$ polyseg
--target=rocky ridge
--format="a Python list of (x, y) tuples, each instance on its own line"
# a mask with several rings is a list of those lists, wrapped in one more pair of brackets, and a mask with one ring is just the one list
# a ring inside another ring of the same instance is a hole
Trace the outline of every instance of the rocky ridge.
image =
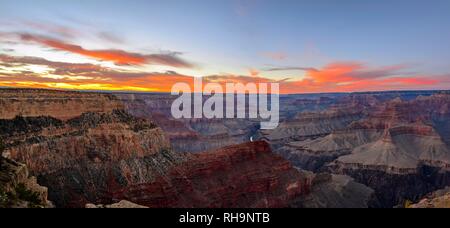
[(194, 154), (188, 154), (186, 161), (179, 164), (160, 177), (156, 178), (154, 182), (132, 186), (114, 192), (114, 198), (127, 200), (150, 207), (198, 207), (217, 208), (228, 207), (237, 208), (268, 207), (287, 207), (295, 199), (309, 193), (311, 180), (295, 169), (284, 159), (272, 153), (268, 144), (264, 142), (255, 142), (227, 147), (209, 152)]
[(447, 188), (439, 190), (428, 195), (417, 203), (415, 204), (407, 205), (408, 208), (450, 208), (450, 187), (447, 187)]
[[(345, 123), (341, 127), (332, 129), (327, 133), (318, 137), (313, 134), (306, 137), (302, 132), (294, 134), (300, 138), (292, 137), (275, 151), (282, 155), (298, 167), (314, 171), (325, 171), (352, 176), (357, 181), (375, 189), (384, 207), (390, 207), (407, 200), (416, 200), (425, 194), (450, 184), (449, 171), (450, 152), (448, 140), (450, 129), (450, 95), (445, 93), (436, 93), (428, 96), (418, 95), (414, 97), (402, 96), (389, 96), (385, 97), (366, 94), (343, 97), (327, 112), (360, 113), (359, 117)], [(336, 122), (345, 122), (347, 118), (341, 117)], [(303, 123), (301, 129), (314, 123)], [(278, 132), (287, 131), (278, 128)], [(315, 132), (313, 129), (305, 132)], [(319, 112), (317, 116), (323, 116)]]
[(38, 185), (35, 177), (29, 175), (29, 172), (26, 166), (8, 159), (0, 159), (0, 208), (8, 207), (19, 208), (53, 207), (52, 203), (47, 198), (48, 191), (46, 187)]
[[(10, 113), (0, 116), (0, 138), (6, 147), (4, 155), (25, 164), (41, 185), (48, 186), (48, 197), (59, 207), (84, 207), (88, 203), (106, 205), (126, 200), (150, 207), (283, 207), (290, 206), (293, 201), (309, 192), (310, 180), (299, 171), (293, 168), (288, 161), (272, 153), (268, 144), (264, 142), (257, 142), (228, 147), (197, 154), (175, 153), (170, 148), (170, 144), (162, 130), (147, 119), (138, 118), (125, 111), (120, 101), (110, 94), (32, 90), (18, 90), (19, 95), (28, 99), (12, 100), (1, 100)], [(77, 107), (77, 111), (65, 116), (65, 101)], [(47, 104), (36, 110), (31, 110), (34, 95), (38, 98), (38, 102)], [(94, 108), (90, 100), (98, 100), (102, 105)], [(9, 98), (11, 93), (0, 93)], [(26, 113), (22, 107), (27, 107)]]

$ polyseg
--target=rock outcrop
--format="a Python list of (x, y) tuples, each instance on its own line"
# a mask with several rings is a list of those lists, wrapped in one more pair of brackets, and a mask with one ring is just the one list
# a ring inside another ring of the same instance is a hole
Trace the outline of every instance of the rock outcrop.
[(118, 209), (122, 208), (131, 209), (140, 209), (149, 208), (144, 206), (143, 206), (124, 200), (120, 201), (120, 202), (108, 205), (102, 205), (86, 204), (85, 208), (96, 209), (104, 208), (111, 209)]
[(113, 99), (112, 95), (106, 95), (99, 96), (98, 93), (94, 93), (44, 90), (40, 89), (0, 89), (0, 119), (12, 119), (18, 116), (26, 117), (49, 116), (62, 120), (66, 120), (77, 117), (84, 113), (90, 112), (103, 113), (107, 113), (117, 109), (123, 109), (122, 105), (117, 99)]
[(0, 159), (0, 208), (5, 207), (27, 208), (46, 207), (53, 207), (52, 203), (47, 198), (48, 191), (46, 187), (38, 185), (35, 177), (29, 175), (28, 168), (23, 164), (18, 163), (8, 159)]
[[(5, 107), (12, 112), (0, 117), (0, 137), (6, 146), (5, 156), (27, 165), (32, 175), (36, 176), (40, 184), (49, 187), (49, 198), (59, 207), (83, 207), (87, 202), (101, 203), (109, 203), (108, 192), (115, 186), (125, 187), (129, 185), (149, 182), (157, 175), (164, 172), (168, 167), (182, 159), (180, 155), (171, 153), (169, 144), (161, 130), (151, 122), (131, 116), (122, 109), (112, 109), (122, 107), (120, 102), (111, 95), (100, 94), (38, 90), (18, 90), (17, 93), (27, 97), (27, 99), (14, 100), (10, 103), (6, 100), (2, 100)], [(76, 108), (76, 117), (66, 115), (67, 103)], [(27, 117), (19, 116), (24, 113), (21, 109), (27, 109)], [(46, 104), (38, 107), (34, 102)], [(35, 92), (38, 100), (33, 101)], [(37, 111), (31, 109), (33, 106)], [(14, 107), (24, 107), (18, 109)]]
[(261, 131), (262, 136), (261, 137), (271, 142), (275, 146), (282, 145), (289, 142), (315, 138), (325, 136), (336, 130), (344, 129), (349, 124), (356, 120), (360, 119), (362, 115), (359, 111), (353, 111), (331, 110), (315, 113), (306, 112), (298, 114), (295, 118), (284, 121), (286, 122), (281, 123), (279, 127), (273, 130), (265, 131)]
[(253, 142), (229, 147), (209, 152), (194, 154), (188, 154), (186, 161), (174, 166), (165, 174), (158, 177), (152, 182), (132, 186), (116, 191), (113, 195), (115, 199), (124, 199), (150, 207), (180, 207), (185, 208), (198, 207), (219, 208), (223, 207), (242, 208), (265, 207), (287, 207), (296, 199), (309, 193), (310, 187), (310, 179), (294, 168), (284, 159), (272, 153), (268, 144), (264, 142)]
[[(35, 90), (19, 90), (18, 94), (25, 94), (29, 98), (11, 102), (3, 101), (5, 106), (14, 113), (0, 116), (0, 137), (6, 148), (4, 155), (27, 165), (31, 174), (36, 176), (39, 184), (49, 187), (49, 197), (57, 207), (83, 207), (87, 204), (100, 205), (108, 205), (125, 199), (147, 207), (286, 207), (295, 199), (309, 192), (310, 181), (281, 157), (272, 153), (268, 144), (264, 142), (257, 142), (228, 147), (198, 154), (176, 153), (172, 151), (163, 131), (150, 121), (132, 116), (122, 108), (121, 102), (114, 97), (107, 94), (99, 94), (37, 90), (38, 102), (46, 103), (57, 100), (53, 105), (44, 105), (37, 111), (31, 110)], [(78, 101), (78, 114), (65, 115), (64, 95), (69, 103)], [(99, 100), (102, 105), (93, 109), (82, 99)], [(28, 109), (26, 116), (21, 116), (24, 112), (17, 108), (22, 106)], [(200, 129), (203, 124), (196, 124)], [(211, 131), (205, 127), (204, 132)], [(52, 111), (46, 112), (46, 107)], [(109, 105), (107, 101), (115, 105)]]
[[(339, 174), (350, 175), (358, 182), (362, 183), (374, 189), (383, 207), (390, 207), (399, 204), (406, 200), (417, 200), (425, 194), (450, 184), (449, 174), (450, 154), (449, 140), (450, 124), (450, 95), (445, 93), (437, 93), (427, 96), (400, 93), (397, 97), (390, 95), (386, 96), (367, 94), (357, 94), (340, 98), (331, 111), (345, 113), (359, 113), (360, 116), (349, 121), (345, 115), (336, 118), (335, 123), (343, 123), (340, 127), (336, 127), (317, 137), (304, 137), (306, 132), (298, 132), (275, 151), (288, 159), (299, 168), (315, 171), (328, 171)], [(319, 131), (310, 128), (306, 133), (310, 132), (315, 134)], [(314, 120), (304, 126), (314, 126)], [(311, 116), (323, 116), (321, 112)], [(279, 132), (286, 131), (280, 128)]]
[(147, 119), (152, 121), (162, 128), (167, 137), (170, 141), (172, 148), (175, 152), (200, 152), (220, 148), (226, 146), (233, 145), (250, 141), (251, 136), (255, 133), (259, 126), (259, 122), (255, 120), (243, 119), (220, 119), (192, 118), (174, 119), (171, 114), (171, 108), (172, 102), (178, 97), (167, 94), (115, 94), (124, 104), (128, 112), (137, 117)]
[(423, 199), (418, 202), (418, 203), (410, 205), (407, 205), (408, 208), (450, 208), (450, 187), (441, 190), (439, 190), (428, 195)]
[(300, 198), (293, 204), (295, 207), (308, 208), (359, 208), (378, 207), (378, 201), (375, 197), (374, 190), (373, 190), (362, 184), (355, 182), (351, 177), (340, 175), (334, 175), (326, 173), (312, 174), (311, 172), (312, 184), (310, 194)]
[[(197, 119), (176, 120), (170, 117), (170, 104), (174, 98), (163, 94), (109, 94), (60, 91), (0, 89), (0, 102), (6, 111), (0, 112), (0, 139), (6, 147), (4, 156), (24, 164), (40, 185), (48, 186), (48, 197), (59, 207), (81, 207), (97, 205), (128, 205), (125, 200), (149, 207), (372, 207), (389, 207), (400, 204), (407, 200), (417, 201), (426, 194), (450, 184), (449, 166), (450, 162), (450, 95), (445, 93), (388, 93), (297, 95), (281, 97), (281, 120), (280, 128), (270, 131), (258, 130), (258, 120), (238, 119), (223, 120)], [(306, 173), (296, 168), (335, 173), (336, 175)], [(29, 184), (26, 193), (31, 188), (39, 187)], [(247, 142), (251, 139), (268, 141)], [(271, 147), (280, 155), (272, 154)], [(35, 183), (32, 178), (26, 183)], [(291, 161), (295, 168), (283, 156)], [(207, 151), (200, 153), (184, 153)]]

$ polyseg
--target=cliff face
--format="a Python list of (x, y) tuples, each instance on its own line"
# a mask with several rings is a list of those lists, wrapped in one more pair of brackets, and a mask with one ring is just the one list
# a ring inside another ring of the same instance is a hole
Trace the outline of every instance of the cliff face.
[[(7, 99), (2, 101), (10, 111), (19, 106), (27, 113), (26, 117), (11, 117), (17, 115), (9, 114), (0, 121), (0, 136), (7, 148), (4, 155), (27, 165), (31, 173), (37, 177), (40, 184), (49, 187), (49, 197), (57, 206), (66, 207), (82, 207), (88, 202), (99, 202), (108, 201), (107, 194), (114, 185), (123, 187), (138, 183), (145, 183), (153, 179), (156, 174), (164, 172), (166, 168), (183, 158), (169, 151), (169, 144), (161, 130), (150, 122), (130, 116), (122, 109), (112, 109), (121, 106), (119, 101), (109, 95), (84, 93), (51, 91), (36, 91), (36, 105), (33, 97), (36, 90), (25, 90), (17, 93), (21, 95), (27, 94), (28, 99), (13, 100), (10, 105)], [(67, 105), (77, 107), (69, 110), (70, 115), (80, 114), (70, 119), (66, 113)], [(17, 110), (17, 114), (25, 113)], [(37, 107), (41, 103), (46, 105)], [(31, 108), (36, 106), (37, 110)]]
[[(167, 94), (116, 94), (119, 99), (123, 101), (127, 111), (138, 117), (149, 119), (153, 121), (162, 128), (171, 142), (172, 148), (177, 152), (200, 152), (213, 149), (217, 149), (226, 146), (247, 142), (252, 138), (255, 140), (266, 137), (272, 139), (271, 143), (273, 147), (275, 139), (283, 142), (290, 137), (298, 138), (296, 132), (303, 132), (306, 136), (315, 135), (321, 135), (341, 126), (342, 123), (327, 121), (326, 113), (322, 119), (327, 122), (311, 121), (310, 117), (302, 117), (294, 118), (299, 112), (316, 110), (322, 110), (331, 106), (335, 101), (335, 95), (329, 94), (330, 97), (325, 97), (313, 94), (309, 95), (284, 95), (280, 96), (280, 118), (281, 122), (289, 120), (291, 122), (285, 123), (281, 123), (285, 126), (280, 126), (281, 131), (258, 131), (259, 127), (260, 121), (256, 119), (208, 119), (204, 118), (194, 119), (174, 119), (171, 115), (171, 108), (172, 102), (178, 97)], [(300, 125), (306, 122), (311, 124), (306, 127)], [(331, 113), (327, 116), (341, 115), (337, 113)], [(227, 105), (224, 101), (224, 108), (233, 108)], [(348, 118), (351, 119), (358, 117), (349, 115)]]
[(417, 203), (415, 204), (409, 205), (408, 208), (450, 208), (450, 187), (447, 187), (447, 188), (439, 190), (428, 195)]
[(51, 202), (47, 200), (48, 188), (38, 185), (35, 177), (29, 176), (29, 172), (26, 166), (8, 159), (0, 159), (0, 208), (7, 207), (27, 208), (46, 207), (52, 207)]
[(308, 193), (310, 188), (310, 179), (292, 167), (287, 161), (276, 155), (272, 154), (269, 145), (264, 142), (256, 142), (227, 147), (214, 151), (196, 154), (188, 154), (186, 160), (171, 168), (167, 173), (156, 178), (153, 182), (136, 185), (115, 191), (113, 195), (115, 199), (126, 199), (141, 205), (152, 207), (241, 207), (247, 208), (252, 207), (289, 207), (293, 200)]
[[(123, 94), (118, 98), (107, 94), (66, 92), (42, 90), (0, 90), (0, 101), (8, 112), (0, 112), (0, 140), (6, 147), (4, 155), (26, 165), (39, 184), (48, 187), (48, 198), (60, 207), (83, 207), (88, 203), (107, 205), (124, 199), (147, 207), (341, 207), (394, 206), (406, 199), (417, 200), (425, 194), (449, 184), (450, 98), (448, 94), (437, 94), (426, 97), (404, 94), (386, 96), (369, 94), (333, 95), (330, 99), (313, 97), (301, 98), (296, 95), (281, 98), (282, 104), (299, 106), (282, 108), (281, 115), (282, 123), (279, 128), (272, 131), (258, 131), (256, 122), (249, 120), (219, 120), (197, 119), (175, 120), (170, 117), (170, 100), (167, 95)], [(375, 189), (375, 198), (372, 190), (344, 176), (334, 175), (324, 179), (322, 175), (307, 174), (294, 168), (280, 156), (272, 154), (270, 146), (298, 167), (317, 171), (321, 170), (351, 176), (354, 180)], [(264, 142), (245, 143), (250, 137), (266, 139), (271, 145)], [(162, 129), (156, 126), (152, 119), (162, 125)], [(233, 143), (238, 145), (216, 149)], [(374, 204), (372, 199), (377, 199), (381, 204)], [(170, 150), (171, 145), (179, 152)], [(182, 152), (204, 152), (195, 154)]]
[(56, 91), (33, 89), (0, 89), (0, 106), (2, 107), (0, 110), (0, 119), (12, 119), (18, 116), (27, 117), (46, 116), (50, 116), (54, 118), (65, 120), (80, 116), (82, 114), (88, 112), (98, 112), (107, 113), (117, 109), (122, 109), (123, 106), (120, 102), (109, 95), (104, 95), (100, 96), (95, 93), (83, 93), (60, 91)]
[[(295, 199), (309, 192), (310, 181), (281, 157), (273, 154), (268, 144), (264, 142), (249, 143), (197, 154), (175, 153), (170, 149), (170, 145), (161, 129), (149, 121), (132, 116), (122, 109), (119, 101), (114, 97), (104, 94), (78, 93), (51, 91), (19, 90), (17, 94), (26, 94), (27, 98), (13, 101), (6, 99), (1, 101), (16, 113), (2, 116), (0, 120), (0, 137), (6, 148), (4, 155), (27, 165), (31, 174), (36, 176), (40, 185), (48, 186), (49, 198), (59, 207), (84, 207), (87, 203), (100, 204), (110, 204), (125, 199), (148, 207), (287, 207)], [(66, 102), (76, 105), (78, 114), (65, 115)], [(32, 110), (34, 95), (38, 103), (53, 104), (44, 105), (36, 110)], [(90, 100), (99, 100), (101, 105), (95, 108)], [(13, 107), (25, 107), (21, 109)]]
[(196, 119), (192, 118), (182, 119), (174, 119), (171, 114), (171, 108), (172, 102), (178, 97), (167, 94), (115, 94), (124, 104), (127, 111), (133, 115), (138, 117), (147, 119), (152, 121), (162, 128), (164, 132), (170, 141), (172, 148), (175, 152), (200, 152), (246, 142), (250, 141), (250, 137), (254, 134), (257, 129), (259, 122), (253, 121), (246, 119), (210, 119), (202, 118)]
[[(357, 94), (339, 98), (334, 106), (325, 111), (314, 114), (310, 121), (296, 122), (299, 126), (295, 129), (306, 129), (305, 133), (297, 131), (293, 134), (299, 138), (292, 137), (280, 147), (275, 150), (298, 167), (314, 171), (325, 171), (352, 176), (357, 181), (375, 189), (382, 206), (389, 207), (396, 205), (405, 200), (417, 200), (425, 194), (449, 184), (450, 152), (449, 136), (450, 128), (450, 94), (440, 93), (427, 96), (410, 96), (400, 93), (396, 96), (387, 96), (367, 94)], [(330, 129), (322, 135), (302, 137), (318, 131), (308, 126), (323, 125), (323, 129)], [(323, 120), (319, 118), (330, 112), (342, 113), (341, 115), (328, 117)], [(287, 132), (292, 126), (277, 130), (277, 132)], [(353, 113), (359, 113), (358, 118), (348, 119)], [(340, 123), (339, 125), (333, 124), (322, 125), (325, 123)]]
[(378, 207), (378, 201), (373, 190), (368, 187), (353, 180), (351, 177), (342, 175), (334, 175), (327, 173), (312, 174), (311, 172), (310, 177), (312, 180), (312, 185), (310, 194), (300, 198), (292, 204), (296, 207), (307, 208), (359, 208)]
[[(393, 100), (373, 111), (368, 117), (361, 121), (356, 122), (349, 126), (348, 131), (353, 136), (369, 136), (369, 132), (373, 133), (370, 136), (363, 139), (360, 137), (354, 137), (360, 140), (352, 146), (347, 148), (351, 150), (351, 154), (340, 157), (336, 160), (336, 165), (345, 168), (364, 167), (368, 169), (380, 170), (388, 173), (397, 174), (406, 174), (417, 173), (417, 168), (422, 165), (426, 165), (439, 168), (443, 171), (448, 171), (450, 167), (450, 148), (447, 142), (448, 135), (442, 134), (449, 130), (449, 126), (441, 123), (450, 118), (450, 96), (444, 94), (427, 97), (420, 97), (411, 101), (402, 101), (398, 99)], [(351, 142), (353, 138), (347, 137), (342, 137), (338, 139), (345, 142)]]

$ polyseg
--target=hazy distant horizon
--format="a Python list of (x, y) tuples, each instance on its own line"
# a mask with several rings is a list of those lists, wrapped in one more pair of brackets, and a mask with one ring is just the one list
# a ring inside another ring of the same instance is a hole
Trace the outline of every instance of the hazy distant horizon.
[[(360, 94), (383, 93), (397, 93), (420, 92), (431, 92), (435, 93), (444, 92), (449, 92), (450, 94), (450, 89), (425, 89), (421, 90), (419, 89), (417, 90), (390, 90), (368, 91), (342, 92), (327, 92), (297, 93), (280, 93), (280, 96), (299, 95), (318, 95), (325, 94), (323, 95), (342, 94)], [(116, 94), (114, 93), (123, 94), (155, 94), (170, 95), (170, 92), (153, 92), (131, 91), (125, 91), (91, 90), (85, 90), (69, 89), (47, 88), (39, 88), (17, 87), (8, 87), (0, 86), (0, 90), (8, 89), (15, 90), (46, 90), (53, 91), (76, 92), (97, 93), (101, 93)], [(195, 93), (190, 92), (194, 95)], [(223, 94), (228, 94), (226, 93), (220, 93)], [(239, 94), (238, 92), (234, 94)], [(177, 95), (172, 95), (175, 96)]]

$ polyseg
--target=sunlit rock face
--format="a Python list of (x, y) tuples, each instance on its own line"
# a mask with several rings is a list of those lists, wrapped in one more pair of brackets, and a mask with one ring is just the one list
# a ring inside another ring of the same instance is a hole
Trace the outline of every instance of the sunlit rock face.
[(84, 113), (88, 112), (107, 113), (117, 109), (122, 109), (123, 107), (120, 101), (114, 99), (112, 95), (100, 95), (96, 93), (84, 93), (61, 91), (57, 91), (33, 89), (0, 89), (0, 106), (2, 107), (0, 110), (0, 119), (12, 119), (17, 116), (27, 117), (50, 116), (57, 119), (66, 120), (77, 117)]

